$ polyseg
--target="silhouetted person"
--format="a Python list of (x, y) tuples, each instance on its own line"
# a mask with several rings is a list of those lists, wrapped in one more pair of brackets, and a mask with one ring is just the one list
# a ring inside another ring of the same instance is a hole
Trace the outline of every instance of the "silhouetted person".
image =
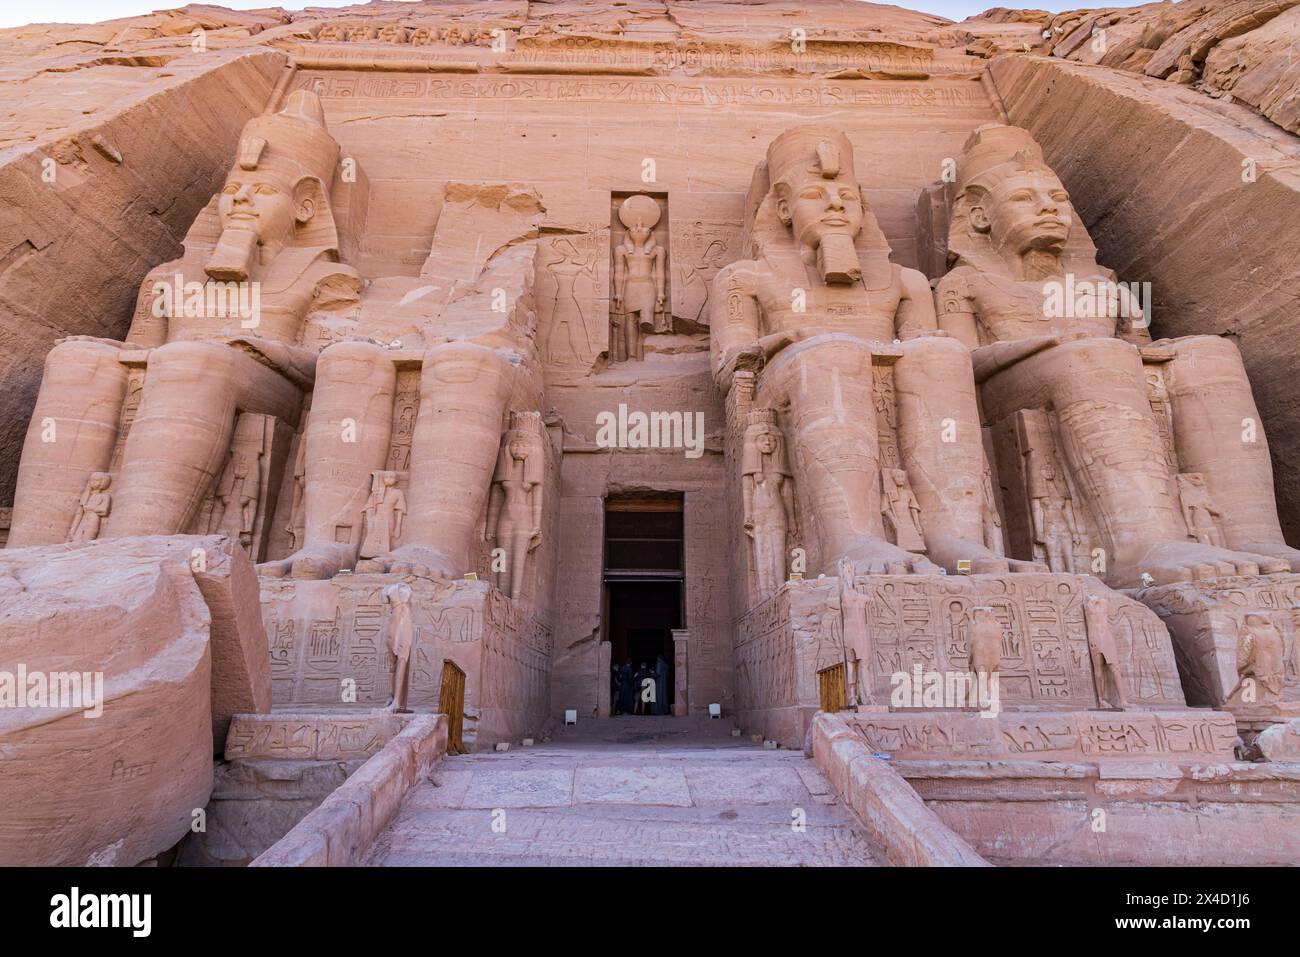
[(642, 662), (636, 673), (634, 681), (635, 685), (635, 713), (639, 715), (645, 715), (654, 713), (653, 709), (654, 701), (646, 701), (647, 695), (647, 689), (653, 689), (655, 673), (646, 662)]
[(619, 712), (623, 714), (631, 714), (634, 710), (635, 689), (633, 680), (634, 676), (632, 660), (629, 656), (618, 670), (619, 688), (618, 692)]
[(669, 713), (668, 688), (669, 663), (661, 652), (657, 657), (655, 668), (656, 686), (656, 696), (654, 714), (665, 715)]

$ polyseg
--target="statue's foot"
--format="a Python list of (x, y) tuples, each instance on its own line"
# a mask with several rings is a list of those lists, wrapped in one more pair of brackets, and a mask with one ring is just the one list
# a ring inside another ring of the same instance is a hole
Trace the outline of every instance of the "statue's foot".
[[(1243, 546), (1243, 549), (1251, 553), (1265, 556), (1288, 566), (1284, 569), (1279, 567), (1276, 571), (1287, 571), (1300, 572), (1300, 549), (1293, 548), (1283, 543), (1257, 543), (1253, 542)], [(1273, 572), (1264, 570), (1261, 565), (1261, 570), (1266, 574)]]
[(351, 565), (354, 557), (354, 546), (343, 544), (326, 543), (317, 545), (308, 545), (284, 559), (259, 564), (256, 569), (261, 576), (276, 578), (291, 577), (297, 579), (320, 580), (331, 578), (342, 569)]
[(1152, 544), (1137, 552), (1133, 559), (1117, 561), (1110, 581), (1120, 587), (1136, 587), (1197, 580), (1201, 581), (1224, 577), (1253, 576), (1289, 571), (1291, 566), (1286, 560), (1258, 553), (1235, 550), (1186, 541), (1166, 541)]
[(1045, 573), (1049, 571), (1047, 566), (1036, 562), (1011, 559), (997, 555), (983, 544), (948, 536), (932, 536), (927, 540), (928, 554), (932, 560), (946, 569), (949, 574), (962, 573), (961, 562), (969, 562), (969, 573), (976, 574)]
[(384, 555), (360, 560), (355, 568), (358, 573), (383, 573), (414, 576), (447, 580), (461, 577), (463, 573), (456, 565), (444, 549), (436, 547), (411, 544), (402, 546)]
[[(842, 557), (852, 561), (856, 574), (943, 574), (943, 570), (924, 556), (909, 552), (885, 541), (873, 538), (863, 538), (846, 550)], [(822, 573), (830, 576), (838, 574), (839, 557), (822, 568)]]

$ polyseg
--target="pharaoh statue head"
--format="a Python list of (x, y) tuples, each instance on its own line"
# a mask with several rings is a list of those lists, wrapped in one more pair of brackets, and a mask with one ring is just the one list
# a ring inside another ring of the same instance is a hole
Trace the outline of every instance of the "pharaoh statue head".
[(1007, 263), (1039, 253), (1061, 260), (1064, 267), (1084, 274), (1096, 271), (1096, 251), (1085, 229), (1077, 223), (1067, 190), (1043, 158), (1042, 150), (1025, 129), (1001, 124), (987, 124), (976, 129), (968, 139), (957, 165), (956, 197), (949, 226), (949, 265), (960, 261), (987, 268), (993, 256)]
[(842, 132), (826, 126), (806, 125), (786, 131), (771, 143), (767, 152), (767, 169), (779, 219), (791, 231), (798, 245), (808, 253), (815, 253), (826, 283), (845, 284), (861, 279), (861, 268), (854, 250), (854, 239), (862, 229), (865, 213), (863, 201), (854, 171), (852, 145)]
[(777, 422), (774, 409), (752, 409), (744, 438), (742, 468), (742, 475), (777, 474), (789, 477), (791, 473), (786, 454), (784, 436)]
[(329, 203), (329, 192), (340, 153), (339, 146), (326, 128), (322, 106), (317, 94), (304, 90), (293, 93), (279, 112), (255, 117), (247, 123), (241, 135), (236, 161), (215, 204), (221, 232), (205, 268), (210, 278), (221, 281), (247, 280), (255, 264), (266, 264), (287, 246), (337, 247), (337, 234)]

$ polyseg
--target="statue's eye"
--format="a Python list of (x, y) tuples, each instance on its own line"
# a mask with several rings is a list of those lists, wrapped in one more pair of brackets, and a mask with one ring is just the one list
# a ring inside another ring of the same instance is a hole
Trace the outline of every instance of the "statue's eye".
[(240, 187), (238, 183), (227, 183), (222, 192), (227, 195), (232, 195), (239, 191)]
[(1024, 202), (1031, 201), (1033, 197), (1031, 192), (1027, 190), (1018, 190), (1013, 192), (1009, 198), (1013, 202)]
[(811, 187), (804, 190), (801, 194), (801, 198), (812, 199), (819, 199), (825, 197), (825, 191), (819, 187)]
[(268, 184), (258, 184), (253, 191), (259, 195), (273, 195), (278, 192), (274, 187)]
[(1055, 201), (1061, 203), (1068, 202), (1069, 198), (1067, 193), (1063, 190), (1056, 190), (1051, 193), (1051, 198)]
[(854, 191), (845, 189), (847, 190), (842, 190), (840, 194), (842, 199), (849, 201), (857, 201), (858, 197)]

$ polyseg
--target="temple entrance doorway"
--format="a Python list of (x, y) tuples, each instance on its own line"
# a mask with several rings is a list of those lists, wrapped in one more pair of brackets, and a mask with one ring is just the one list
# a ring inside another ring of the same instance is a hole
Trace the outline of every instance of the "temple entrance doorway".
[(658, 493), (609, 497), (606, 501), (604, 555), (605, 640), (610, 643), (611, 714), (671, 715), (673, 696), (673, 629), (683, 627), (683, 517), (681, 493)]

